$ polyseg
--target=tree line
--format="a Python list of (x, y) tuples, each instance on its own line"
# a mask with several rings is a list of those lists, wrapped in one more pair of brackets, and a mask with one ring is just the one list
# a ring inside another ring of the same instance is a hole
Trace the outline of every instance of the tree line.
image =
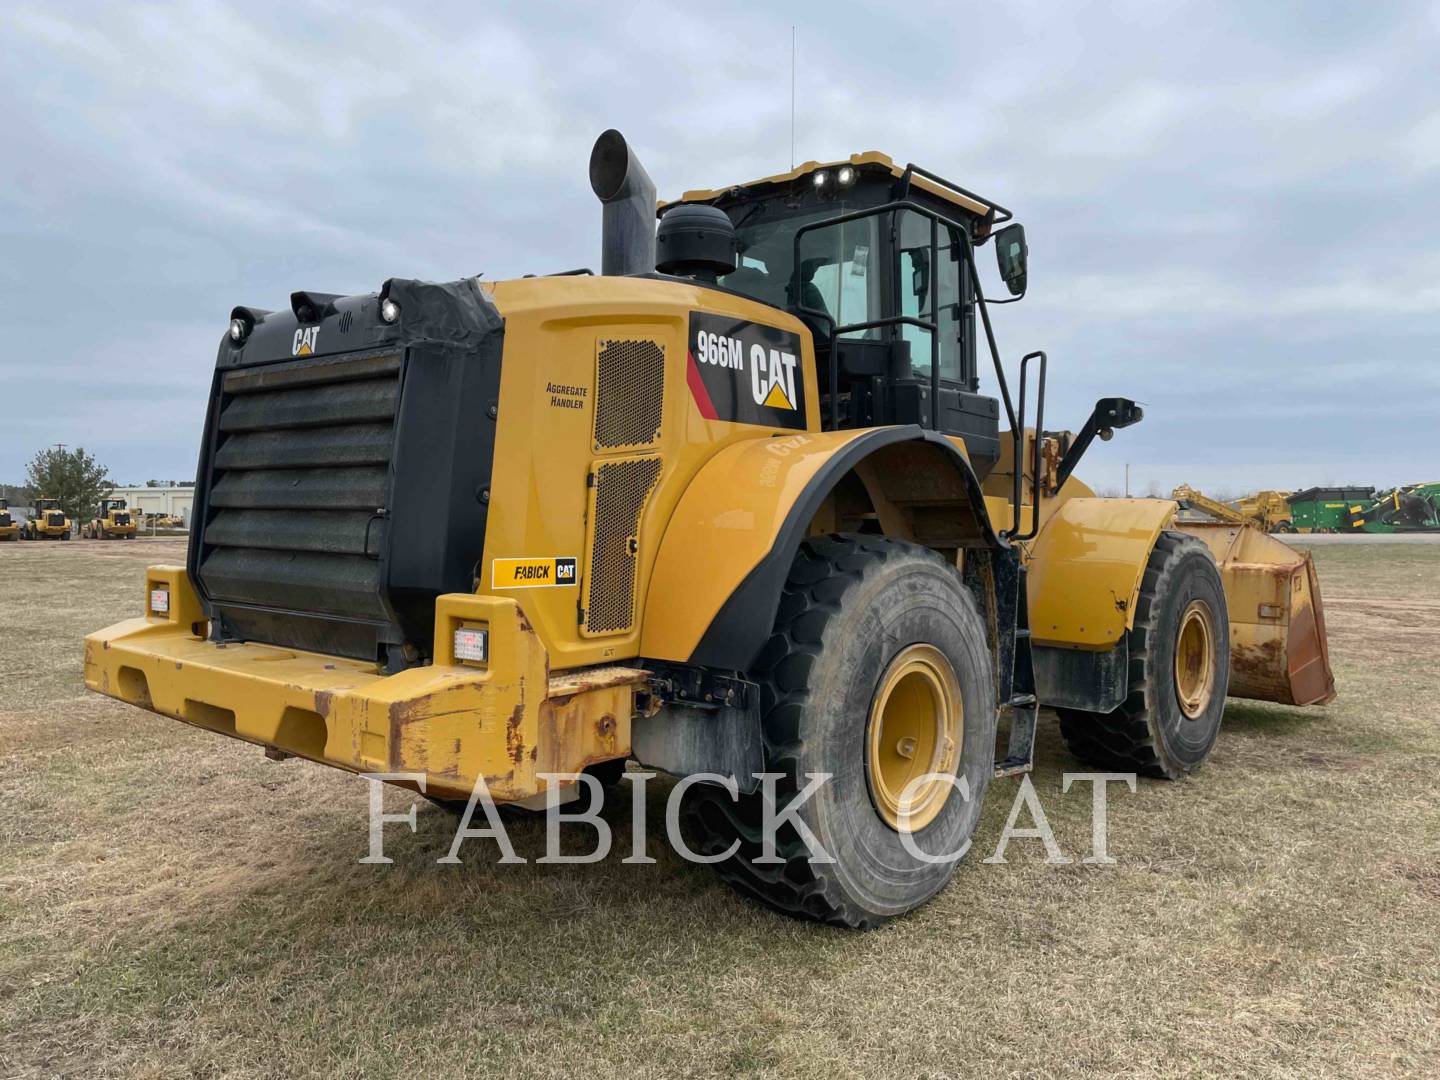
[[(117, 487), (138, 485), (121, 485), (110, 475), (109, 470), (81, 447), (68, 451), (62, 444), (39, 450), (27, 465), (23, 484), (0, 484), (0, 497), (6, 498), (14, 506), (33, 505), (37, 499), (56, 499), (71, 520), (83, 520), (95, 514), (102, 499), (109, 498)], [(169, 480), (149, 479), (143, 486), (147, 488), (194, 488), (194, 480)]]

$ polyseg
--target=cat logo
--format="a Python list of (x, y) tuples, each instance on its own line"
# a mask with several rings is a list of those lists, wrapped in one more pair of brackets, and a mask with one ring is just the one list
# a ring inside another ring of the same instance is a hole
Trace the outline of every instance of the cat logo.
[(772, 348), (767, 351), (763, 345), (756, 343), (750, 348), (750, 372), (753, 398), (757, 404), (772, 408), (796, 410), (795, 371), (797, 359), (793, 353), (780, 351)]
[(292, 346), (292, 356), (305, 356), (313, 354), (318, 347), (318, 341), (319, 327), (308, 327), (295, 330)]
[(689, 319), (691, 345), (687, 358), (687, 382), (698, 413), (705, 419), (797, 430), (806, 428), (804, 374), (800, 361), (801, 347), (799, 334), (746, 320), (694, 310)]

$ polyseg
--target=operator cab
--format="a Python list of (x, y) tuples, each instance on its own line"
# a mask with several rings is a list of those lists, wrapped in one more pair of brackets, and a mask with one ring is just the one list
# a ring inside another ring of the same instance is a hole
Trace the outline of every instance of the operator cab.
[[(721, 287), (795, 314), (814, 332), (823, 428), (914, 424), (963, 438), (977, 473), (983, 478), (999, 459), (999, 400), (979, 393), (976, 339), (977, 306), (972, 253), (1011, 212), (912, 165), (901, 170), (888, 156), (870, 151), (830, 165), (809, 162), (786, 174), (726, 189), (687, 192), (678, 203), (707, 203), (725, 212), (736, 228), (736, 269), (718, 278)], [(1023, 294), (1025, 246), (1019, 225), (1001, 230), (1002, 272), (1012, 294)]]

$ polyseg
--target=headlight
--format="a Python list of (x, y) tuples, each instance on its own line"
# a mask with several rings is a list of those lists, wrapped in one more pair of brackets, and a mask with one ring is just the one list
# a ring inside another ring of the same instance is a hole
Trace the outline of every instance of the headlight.
[(238, 344), (245, 338), (248, 329), (245, 320), (235, 316), (230, 322), (228, 334), (231, 340)]
[(853, 167), (847, 165), (841, 167), (837, 172), (836, 177), (837, 183), (842, 187), (848, 187), (854, 182), (856, 174)]
[(817, 190), (822, 190), (826, 188), (830, 180), (830, 174), (826, 171), (821, 170), (813, 174), (812, 179), (812, 183)]
[(396, 322), (400, 316), (400, 308), (398, 304), (390, 298), (386, 298), (380, 305), (380, 313), (382, 320), (388, 324), (392, 324)]

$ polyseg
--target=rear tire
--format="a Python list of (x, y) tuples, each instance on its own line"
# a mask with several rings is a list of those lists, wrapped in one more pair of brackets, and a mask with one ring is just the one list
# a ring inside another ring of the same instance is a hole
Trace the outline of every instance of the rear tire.
[(1143, 577), (1133, 629), (1128, 632), (1130, 691), (1124, 703), (1111, 714), (1057, 708), (1062, 734), (1072, 753), (1085, 763), (1109, 770), (1175, 780), (1196, 770), (1208, 757), (1219, 734), (1229, 676), (1229, 628), (1222, 581), (1210, 550), (1200, 541), (1182, 533), (1166, 531), (1157, 540)]
[[(760, 687), (766, 771), (782, 775), (775, 788), (778, 814), (818, 772), (832, 777), (796, 811), (833, 863), (812, 863), (806, 842), (789, 823), (777, 830), (775, 852), (784, 862), (761, 863), (762, 792), (733, 799), (721, 787), (697, 783), (687, 791), (685, 818), (691, 846), (702, 855), (719, 855), (738, 842), (736, 853), (715, 867), (735, 889), (785, 914), (853, 928), (870, 928), (918, 907), (946, 885), (975, 828), (993, 767), (996, 705), (986, 630), (974, 600), (954, 568), (935, 551), (883, 537), (845, 534), (803, 541), (784, 589), (772, 634), (750, 676)], [(902, 843), (894, 800), (909, 778), (931, 772), (962, 777), (968, 785), (968, 798), (942, 781), (923, 788), (908, 831), (916, 847), (933, 856), (953, 856), (942, 863), (917, 859)]]

